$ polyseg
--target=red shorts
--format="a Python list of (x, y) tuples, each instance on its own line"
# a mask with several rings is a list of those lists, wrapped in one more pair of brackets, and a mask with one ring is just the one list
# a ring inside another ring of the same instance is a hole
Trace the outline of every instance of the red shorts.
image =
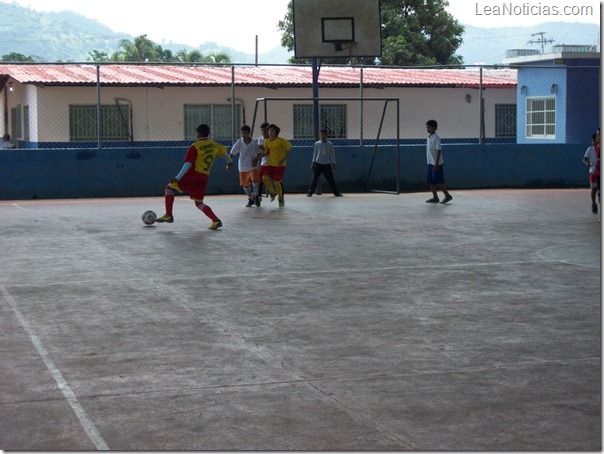
[(186, 173), (178, 183), (178, 186), (182, 192), (188, 192), (191, 199), (198, 201), (203, 201), (204, 198), (208, 180), (208, 175), (197, 173)]
[(600, 187), (600, 175), (597, 175), (593, 173), (589, 173), (590, 188), (594, 189), (595, 188), (599, 189)]
[(267, 176), (274, 180), (275, 181), (282, 181), (283, 179), (286, 168), (285, 166), (265, 166), (264, 169), (263, 175)]

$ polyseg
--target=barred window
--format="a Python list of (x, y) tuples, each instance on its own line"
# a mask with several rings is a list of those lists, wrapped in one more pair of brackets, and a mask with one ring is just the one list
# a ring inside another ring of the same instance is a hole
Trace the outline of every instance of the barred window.
[(25, 105), (24, 107), (23, 105), (23, 138), (26, 142), (30, 140), (30, 132), (29, 105)]
[[(333, 138), (340, 139), (347, 138), (347, 105), (343, 104), (323, 104), (319, 106), (320, 121), (319, 119), (319, 128), (328, 130), (328, 138)], [(293, 107), (294, 135), (293, 139), (314, 139), (313, 120), (313, 105), (301, 104), (295, 104)]]
[(22, 131), (22, 106), (19, 104), (12, 108), (11, 109), (11, 135), (14, 140), (23, 138)]
[(507, 138), (511, 137), (515, 138), (517, 131), (516, 127), (517, 113), (517, 108), (516, 104), (495, 104), (495, 137)]
[(542, 98), (527, 98), (526, 123), (526, 138), (554, 139), (556, 122), (555, 109), (556, 108), (555, 97), (546, 97)]
[(83, 141), (126, 141), (130, 140), (130, 106), (125, 104), (115, 105), (100, 105), (100, 138), (97, 138), (97, 105), (69, 105), (69, 131), (70, 141), (78, 142)]
[(184, 107), (184, 140), (195, 140), (197, 136), (196, 129), (200, 124), (207, 124), (210, 128), (210, 134), (213, 139), (218, 140), (231, 140), (233, 130), (238, 132), (241, 126), (240, 117), (241, 105), (235, 104), (235, 128), (233, 128), (232, 113), (232, 104), (206, 104), (200, 105), (186, 104)]

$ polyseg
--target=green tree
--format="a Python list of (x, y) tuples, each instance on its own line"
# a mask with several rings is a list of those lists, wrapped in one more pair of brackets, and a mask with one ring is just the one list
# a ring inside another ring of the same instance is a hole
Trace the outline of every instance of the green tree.
[[(444, 8), (449, 5), (447, 0), (381, 0), (381, 17), (382, 55), (378, 63), (382, 65), (411, 66), (432, 65), (445, 65), (460, 64), (464, 61), (455, 52), (462, 42), (462, 35), (465, 29)], [(293, 16), (293, 8), (290, 0), (287, 12), (283, 20), (277, 25), (282, 32), (281, 44), (290, 51), (294, 51)], [(350, 63), (349, 58), (331, 58), (323, 59), (323, 63)], [(362, 64), (374, 64), (375, 60), (371, 58), (355, 58), (356, 62)], [(296, 63), (309, 63), (308, 59), (296, 59), (292, 57), (289, 62)]]
[(187, 51), (185, 47), (183, 49), (177, 52), (176, 56), (180, 62), (187, 63), (194, 63), (203, 62), (204, 58), (200, 51), (194, 50)]
[(127, 39), (122, 39), (119, 43), (120, 50), (117, 51), (112, 55), (111, 60), (115, 61), (134, 62), (144, 62), (157, 61), (157, 45), (152, 41), (147, 38), (147, 35), (142, 35), (134, 38), (132, 41)]
[(173, 53), (171, 50), (167, 49), (163, 49), (160, 45), (156, 45), (155, 48), (156, 61), (167, 62), (177, 62), (180, 60)]
[(96, 49), (90, 52), (89, 53), (88, 60), (95, 62), (105, 62), (109, 61), (109, 57), (107, 53), (104, 51), (100, 51)]
[(207, 55), (204, 60), (206, 62), (213, 63), (226, 64), (231, 63), (231, 59), (229, 55), (223, 52), (217, 51), (216, 52), (212, 52)]
[(1, 57), (1, 61), (6, 62), (33, 62), (35, 61), (34, 57), (30, 56), (26, 56), (22, 54), (14, 52), (9, 52), (11, 53), (6, 54)]

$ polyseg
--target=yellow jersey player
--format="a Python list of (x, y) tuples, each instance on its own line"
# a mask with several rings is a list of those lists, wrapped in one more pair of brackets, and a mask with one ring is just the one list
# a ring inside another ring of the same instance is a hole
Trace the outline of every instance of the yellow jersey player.
[(180, 192), (188, 191), (197, 208), (213, 221), (209, 229), (217, 229), (222, 226), (222, 222), (208, 205), (204, 204), (204, 200), (210, 170), (217, 156), (222, 156), (227, 160), (229, 170), (232, 166), (232, 159), (228, 154), (225, 146), (209, 139), (210, 127), (205, 124), (201, 124), (196, 129), (198, 140), (189, 146), (185, 157), (185, 161), (178, 175), (172, 178), (165, 188), (165, 205), (166, 213), (155, 221), (161, 223), (165, 222), (170, 223), (174, 222), (173, 213), (175, 190)]
[(262, 176), (262, 180), (269, 192), (271, 203), (278, 195), (279, 207), (285, 206), (283, 191), (282, 182), (286, 168), (286, 161), (292, 150), (292, 146), (290, 142), (280, 137), (279, 138), (280, 128), (272, 123), (268, 128), (268, 133), (269, 137), (264, 141), (264, 147), (263, 156), (268, 156), (268, 160)]

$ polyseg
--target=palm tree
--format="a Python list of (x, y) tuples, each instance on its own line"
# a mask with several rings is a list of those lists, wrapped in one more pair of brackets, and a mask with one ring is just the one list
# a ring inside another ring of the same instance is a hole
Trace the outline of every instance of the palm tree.
[(223, 52), (218, 51), (216, 52), (209, 53), (208, 56), (204, 58), (204, 62), (205, 61), (209, 63), (213, 63), (226, 64), (231, 63), (231, 59), (229, 55)]
[(146, 34), (137, 37), (132, 41), (126, 39), (122, 39), (119, 44), (120, 51), (113, 53), (112, 60), (135, 62), (144, 62), (156, 60), (157, 56), (156, 46), (154, 42), (148, 39)]
[(176, 56), (178, 60), (184, 63), (204, 62), (205, 58), (201, 53), (201, 52), (197, 50), (192, 50), (188, 51), (184, 48), (177, 52)]

